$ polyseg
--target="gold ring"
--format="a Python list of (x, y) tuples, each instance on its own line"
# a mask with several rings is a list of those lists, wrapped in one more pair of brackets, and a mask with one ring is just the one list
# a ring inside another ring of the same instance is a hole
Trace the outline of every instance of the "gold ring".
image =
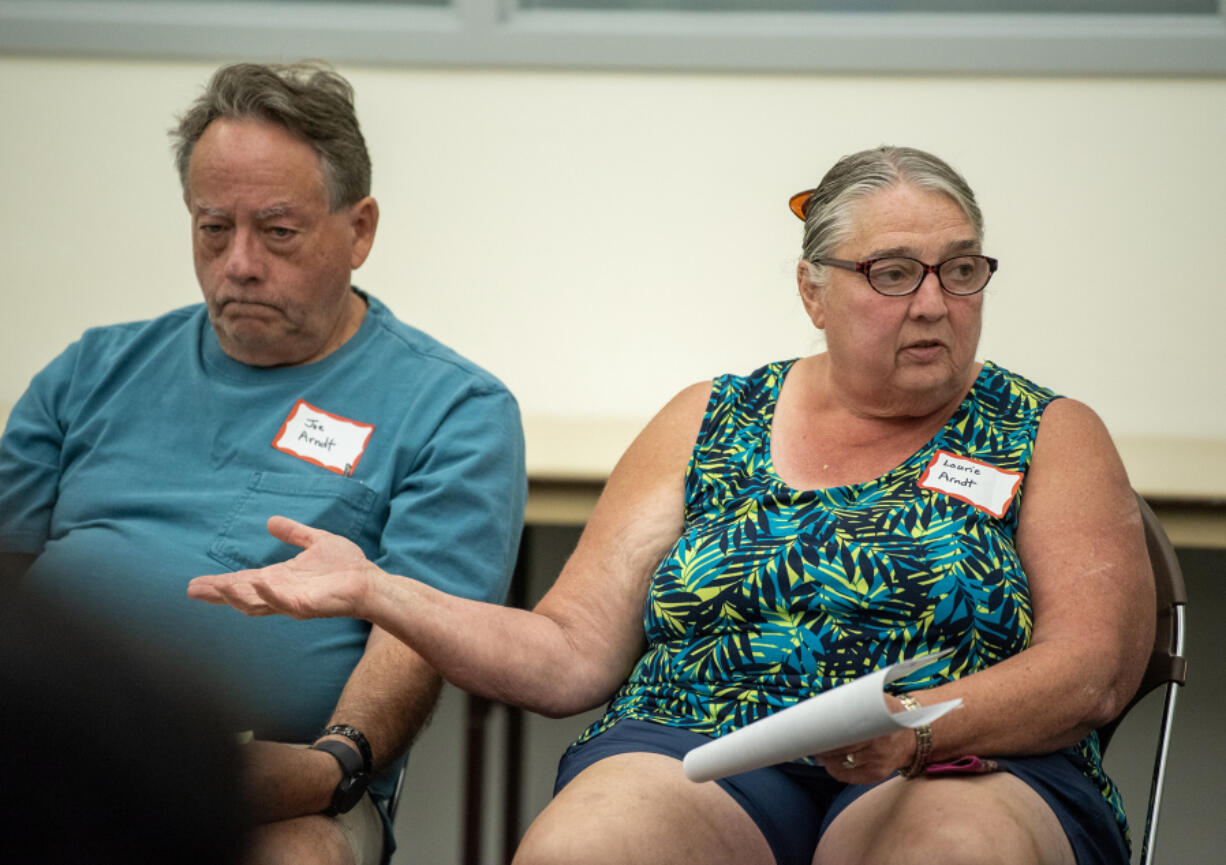
[(844, 757), (842, 764), (843, 767), (849, 769), (854, 769), (857, 764), (855, 755), (852, 753), (847, 753)]

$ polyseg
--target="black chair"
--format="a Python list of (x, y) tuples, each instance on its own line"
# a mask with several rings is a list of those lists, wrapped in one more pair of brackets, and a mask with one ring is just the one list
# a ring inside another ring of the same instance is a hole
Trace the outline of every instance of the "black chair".
[(387, 803), (387, 811), (390, 819), (394, 825), (395, 816), (402, 796), (407, 770), (407, 760), (401, 767), (397, 777), (393, 792)]
[(1155, 861), (1155, 845), (1173, 721), (1179, 687), (1185, 684), (1187, 663), (1184, 653), (1185, 610), (1187, 598), (1183, 575), (1173, 547), (1156, 515), (1139, 494), (1137, 499), (1144, 527), (1146, 543), (1154, 575), (1157, 605), (1157, 615), (1154, 642), (1146, 672), (1134, 697), (1116, 719), (1098, 731), (1104, 755), (1115, 731), (1131, 709), (1150, 693), (1163, 686), (1166, 690), (1152, 775), (1145, 827), (1140, 850), (1139, 865), (1152, 865)]

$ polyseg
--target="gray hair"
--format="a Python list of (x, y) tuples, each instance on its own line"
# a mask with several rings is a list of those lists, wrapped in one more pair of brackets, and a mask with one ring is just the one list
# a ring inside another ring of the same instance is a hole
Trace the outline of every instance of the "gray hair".
[(183, 192), (188, 193), (188, 169), (193, 149), (209, 124), (218, 119), (256, 119), (276, 124), (303, 138), (317, 153), (329, 206), (334, 212), (360, 200), (370, 194), (371, 162), (355, 113), (353, 89), (349, 82), (325, 64), (313, 61), (286, 65), (240, 63), (223, 66), (215, 72), (202, 95), (178, 119), (178, 125), (170, 131)]
[(842, 157), (828, 172), (805, 204), (805, 225), (802, 254), (815, 281), (824, 282), (826, 268), (814, 263), (816, 259), (832, 257), (835, 249), (848, 238), (851, 232), (851, 212), (853, 205), (871, 194), (906, 183), (948, 195), (963, 211), (979, 242), (983, 237), (983, 218), (973, 192), (962, 176), (944, 161), (929, 153), (909, 147), (882, 146)]

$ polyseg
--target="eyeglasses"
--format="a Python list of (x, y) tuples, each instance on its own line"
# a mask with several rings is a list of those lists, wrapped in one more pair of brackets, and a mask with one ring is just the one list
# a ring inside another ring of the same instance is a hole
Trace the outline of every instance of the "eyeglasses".
[(888, 296), (903, 296), (916, 292), (929, 272), (935, 273), (942, 289), (949, 294), (964, 296), (977, 294), (984, 289), (998, 266), (998, 259), (980, 255), (959, 255), (932, 265), (907, 257), (888, 257), (855, 262), (837, 259), (814, 259), (815, 263), (861, 273), (876, 292)]

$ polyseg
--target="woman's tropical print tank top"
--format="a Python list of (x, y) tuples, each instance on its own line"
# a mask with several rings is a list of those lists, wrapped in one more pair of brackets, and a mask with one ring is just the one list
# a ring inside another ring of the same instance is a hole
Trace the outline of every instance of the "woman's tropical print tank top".
[[(687, 472), (684, 529), (653, 575), (643, 614), (648, 648), (602, 718), (579, 739), (585, 741), (624, 717), (667, 724), (717, 737), (806, 698), (905, 659), (946, 649), (951, 653), (894, 684), (900, 690), (924, 689), (984, 669), (1027, 648), (1033, 630), (1028, 584), (1014, 545), (1018, 510), (1041, 416), (1055, 394), (987, 361), (953, 416), (929, 442), (894, 469), (867, 483), (813, 490), (793, 490), (776, 475), (771, 459), (771, 426), (782, 382), (795, 360), (767, 365), (749, 375), (716, 378)], [(1122, 804), (1116, 788), (1102, 769), (1096, 733), (1069, 751), (1114, 808), (1123, 826)]]

